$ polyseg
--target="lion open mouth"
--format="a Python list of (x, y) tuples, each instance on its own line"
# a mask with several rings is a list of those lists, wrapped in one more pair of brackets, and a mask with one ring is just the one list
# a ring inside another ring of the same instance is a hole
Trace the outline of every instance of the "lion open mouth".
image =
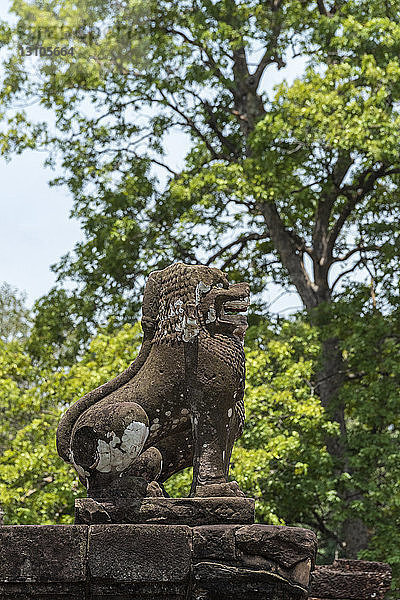
[(247, 316), (246, 314), (249, 308), (250, 300), (249, 296), (245, 296), (235, 300), (230, 300), (223, 303), (220, 310), (219, 319), (221, 322), (225, 322), (239, 325), (247, 323)]

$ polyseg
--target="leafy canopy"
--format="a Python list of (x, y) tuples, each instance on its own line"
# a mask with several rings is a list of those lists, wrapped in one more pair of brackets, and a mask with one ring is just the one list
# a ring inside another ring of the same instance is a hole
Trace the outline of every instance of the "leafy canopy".
[[(10, 49), (1, 96), (6, 108), (34, 98), (54, 116), (50, 123), (30, 124), (26, 113), (16, 108), (4, 123), (3, 151), (7, 156), (32, 144), (49, 150), (48, 164), (64, 169), (54, 183), (67, 184), (75, 200), (72, 216), (81, 221), (86, 239), (54, 267), (61, 283), (69, 278), (76, 283), (75, 293), (57, 289), (37, 307), (42, 314), (52, 313), (55, 298), (74, 319), (66, 327), (78, 339), (90, 338), (90, 323), (104, 322), (106, 315), (117, 315), (115, 325), (135, 317), (144, 274), (177, 259), (221, 265), (235, 278), (240, 271), (248, 273), (255, 291), (262, 291), (270, 280), (295, 287), (307, 309), (338, 295), (342, 278), (358, 271), (369, 279), (372, 271), (376, 287), (388, 287), (398, 267), (399, 174), (400, 162), (398, 138), (400, 79), (399, 50), (400, 38), (399, 1), (337, 2), (330, 6), (321, 1), (185, 1), (45, 0), (29, 2), (18, 0), (12, 4), (18, 19), (15, 27), (4, 27), (3, 39)], [(269, 74), (291, 62), (291, 56), (302, 56), (308, 67), (291, 85), (284, 82), (273, 91), (268, 84)], [(74, 46), (74, 56), (28, 58), (17, 50), (30, 44)], [(185, 133), (189, 149), (181, 169), (166, 154), (169, 136), (179, 129)]]

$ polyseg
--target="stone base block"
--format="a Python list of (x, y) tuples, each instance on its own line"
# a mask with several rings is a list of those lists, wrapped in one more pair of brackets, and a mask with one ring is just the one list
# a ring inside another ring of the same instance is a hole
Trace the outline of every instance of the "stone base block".
[(80, 600), (85, 597), (87, 580), (87, 554), (88, 528), (84, 526), (65, 525), (61, 526), (26, 526), (0, 526), (0, 600), (27, 600), (31, 598), (37, 600)]
[(140, 499), (100, 499), (84, 498), (75, 500), (75, 523), (87, 525), (104, 523), (129, 524), (144, 524), (187, 525), (193, 527), (197, 525), (228, 524), (249, 524), (254, 523), (254, 499), (241, 497), (174, 498), (166, 498), (157, 497)]
[(156, 600), (178, 598), (184, 600), (187, 596), (191, 566), (192, 532), (189, 527), (177, 525), (168, 526), (152, 525), (97, 525), (90, 527), (88, 565), (91, 576), (92, 600), (104, 600), (128, 598), (147, 598)]
[(202, 526), (193, 529), (194, 599), (210, 600), (230, 600), (235, 597), (250, 600), (278, 599), (283, 600), (302, 600), (307, 598), (310, 574), (313, 566), (317, 547), (314, 532), (300, 528), (269, 526), (256, 524), (245, 526)]

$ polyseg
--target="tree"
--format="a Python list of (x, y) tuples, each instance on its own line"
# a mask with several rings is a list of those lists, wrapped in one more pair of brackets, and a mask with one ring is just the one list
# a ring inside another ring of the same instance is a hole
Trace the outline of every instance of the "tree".
[[(61, 282), (70, 277), (78, 286), (70, 296), (63, 294), (63, 312), (76, 311), (76, 321), (85, 323), (81, 335), (90, 336), (90, 323), (97, 323), (108, 314), (117, 314), (116, 323), (133, 318), (138, 308), (138, 293), (144, 274), (175, 259), (221, 266), (235, 279), (247, 272), (255, 291), (262, 291), (271, 279), (296, 290), (312, 323), (320, 329), (322, 356), (316, 388), (322, 405), (339, 425), (339, 434), (328, 436), (326, 443), (337, 473), (355, 483), (358, 467), (351, 439), (352, 412), (343, 393), (352, 371), (344, 353), (349, 334), (337, 325), (335, 316), (349, 305), (344, 282), (368, 281), (370, 293), (348, 310), (357, 321), (372, 308), (383, 317), (397, 310), (398, 237), (400, 156), (398, 139), (400, 80), (399, 47), (399, 2), (299, 0), (242, 1), (228, 0), (137, 1), (119, 0), (43, 0), (28, 3), (20, 0), (13, 6), (19, 20), (14, 30), (5, 28), (3, 34), (12, 51), (6, 63), (2, 99), (7, 107), (36, 98), (55, 115), (55, 128), (36, 123), (30, 128), (22, 111), (12, 114), (3, 134), (3, 151), (8, 154), (34, 144), (49, 149), (49, 164), (55, 166), (60, 158), (65, 173), (55, 183), (67, 183), (75, 199), (74, 216), (81, 220), (87, 238), (55, 267)], [(368, 545), (369, 529), (357, 511), (350, 510), (353, 497), (365, 498), (365, 487), (342, 489), (343, 512), (350, 511), (339, 534), (338, 545), (347, 556), (354, 556)], [(284, 83), (273, 93), (266, 93), (262, 85), (271, 70), (283, 68), (291, 56), (303, 56), (308, 66), (292, 86)], [(44, 47), (63, 46), (65, 34), (71, 33), (75, 53), (36, 57), (39, 78), (27, 70), (27, 58), (15, 48), (39, 43)], [(168, 163), (163, 149), (166, 136), (177, 127), (187, 133), (190, 146), (182, 169), (176, 170)]]
[(0, 286), (0, 339), (6, 342), (26, 338), (30, 328), (30, 312), (25, 306), (26, 296), (20, 293), (4, 281)]

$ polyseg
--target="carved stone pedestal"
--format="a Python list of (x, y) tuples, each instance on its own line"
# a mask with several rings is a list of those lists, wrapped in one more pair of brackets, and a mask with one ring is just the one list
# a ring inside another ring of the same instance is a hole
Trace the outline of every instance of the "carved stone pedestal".
[(91, 587), (94, 600), (121, 598), (143, 599), (184, 600), (300, 600), (307, 597), (308, 586), (316, 550), (316, 539), (312, 532), (298, 528), (254, 525), (254, 499), (238, 497), (192, 498), (98, 499), (84, 498), (76, 500), (76, 523), (89, 525), (89, 548), (88, 565), (92, 580)]
[(101, 499), (83, 498), (75, 500), (75, 523), (89, 525), (102, 523), (135, 524), (187, 525), (193, 527), (199, 525), (228, 524), (254, 524), (254, 499), (241, 497), (174, 498), (154, 497), (156, 498), (132, 499), (121, 498), (117, 499)]

